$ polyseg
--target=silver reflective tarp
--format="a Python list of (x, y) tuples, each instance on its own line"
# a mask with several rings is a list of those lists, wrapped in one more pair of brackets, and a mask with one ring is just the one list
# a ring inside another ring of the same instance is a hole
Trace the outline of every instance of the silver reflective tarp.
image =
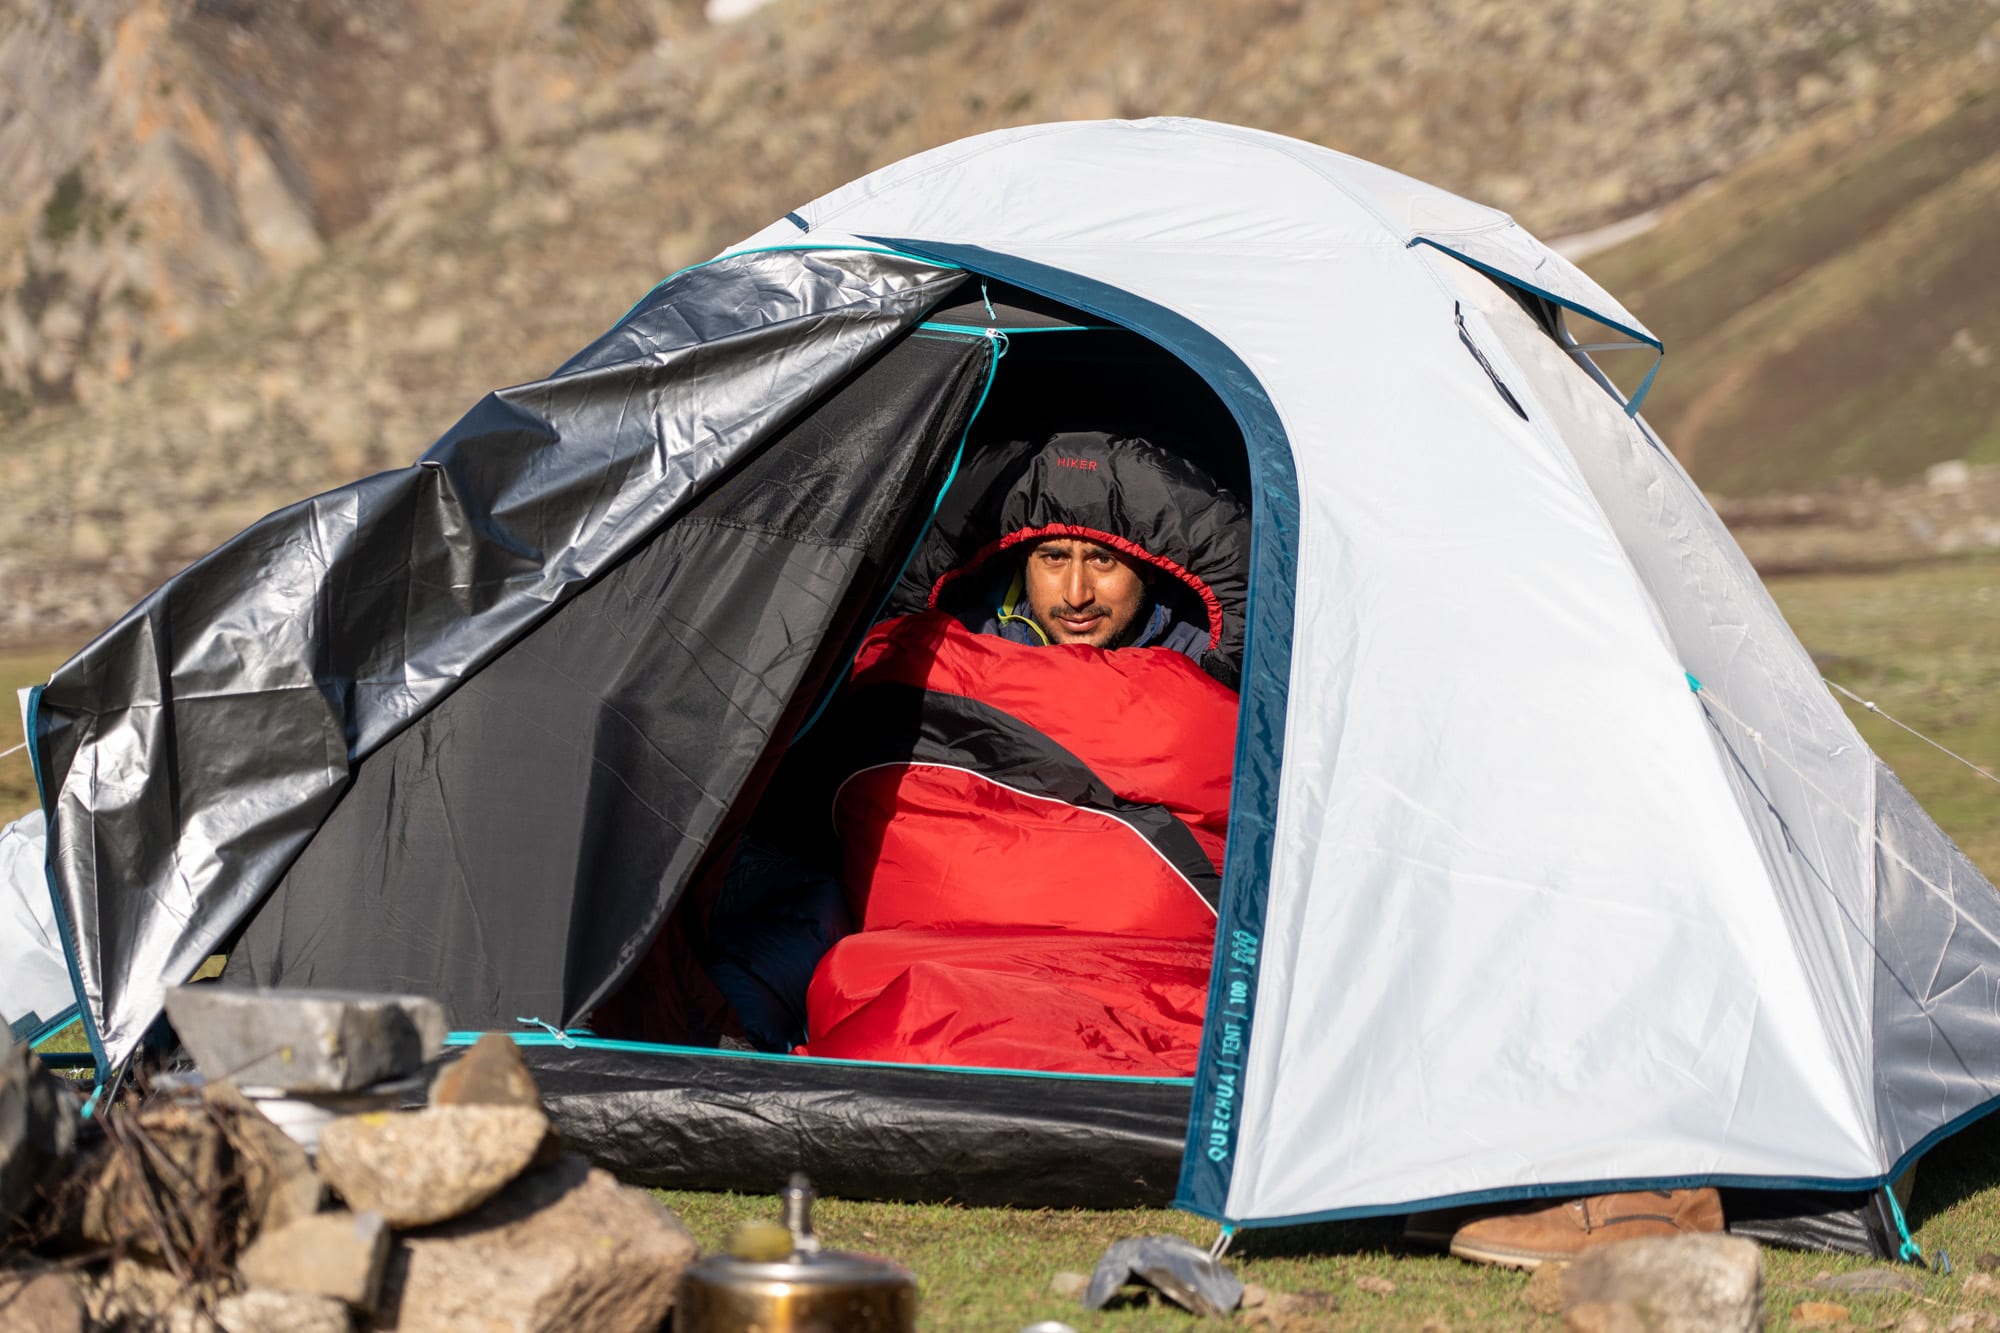
[(272, 514), (167, 583), (59, 670), (40, 696), (35, 743), (52, 819), (51, 859), (85, 1006), (106, 1059), (122, 1062), (160, 1010), (165, 988), (187, 979), (251, 913), (341, 797), (357, 764), (626, 554), (799, 411), (913, 324), (961, 278), (951, 269), (888, 254), (843, 252), (835, 260), (787, 252), (739, 256), (681, 274), (553, 376), (487, 396), (413, 466), (377, 475)]

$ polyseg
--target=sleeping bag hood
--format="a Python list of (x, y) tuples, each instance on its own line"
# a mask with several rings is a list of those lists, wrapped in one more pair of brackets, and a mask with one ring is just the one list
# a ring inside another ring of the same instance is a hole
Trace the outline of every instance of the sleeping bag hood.
[(1208, 647), (1198, 660), (1210, 675), (1234, 690), (1241, 672), (1249, 562), (1249, 523), (1244, 505), (1188, 458), (1147, 440), (1092, 431), (1056, 433), (1038, 448), (1006, 451), (1007, 466), (974, 490), (979, 497), (959, 515), (943, 516), (911, 566), (915, 583), (924, 590), (922, 607), (964, 614), (992, 592), (998, 565), (1016, 563), (1028, 544), (1047, 538), (1072, 537), (1099, 542), (1160, 571), (1174, 582), (1153, 581), (1156, 597), (1174, 588), (1176, 608), (1209, 631)]

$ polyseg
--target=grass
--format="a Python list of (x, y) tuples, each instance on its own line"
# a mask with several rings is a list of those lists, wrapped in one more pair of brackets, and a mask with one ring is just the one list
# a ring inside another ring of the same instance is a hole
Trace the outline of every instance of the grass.
[[(1991, 772), (2000, 773), (2000, 560), (1984, 558), (1881, 573), (1850, 576), (1803, 576), (1772, 580), (1769, 587), (1824, 675), (1879, 704), (1883, 710)], [(2000, 881), (2000, 788), (1887, 721), (1849, 702), (1848, 711), (1863, 736), (1930, 813), (1992, 880)]]
[[(1172, 1211), (1087, 1212), (1018, 1211), (822, 1200), (814, 1213), (826, 1244), (892, 1256), (919, 1274), (922, 1328), (938, 1330), (1015, 1330), (1040, 1320), (1060, 1320), (1085, 1333), (1188, 1329), (1193, 1321), (1173, 1306), (1128, 1305), (1093, 1314), (1049, 1289), (1058, 1271), (1088, 1272), (1108, 1243), (1135, 1234), (1175, 1234), (1205, 1245), (1215, 1238), (1214, 1224)], [(1242, 1280), (1305, 1299), (1311, 1312), (1308, 1328), (1559, 1330), (1561, 1319), (1538, 1312), (1523, 1299), (1528, 1275), (1473, 1266), (1444, 1256), (1403, 1252), (1394, 1223), (1359, 1223), (1288, 1231), (1252, 1231), (1239, 1234), (1227, 1262)], [(1960, 1290), (1977, 1257), (2000, 1243), (2000, 1127), (1970, 1130), (1936, 1151), (1920, 1171), (1912, 1225), (1930, 1255), (1946, 1249), (1953, 1256), (1954, 1276), (1903, 1268), (1923, 1284), (1919, 1293), (1837, 1294), (1809, 1286), (1818, 1275), (1877, 1267), (1860, 1259), (1770, 1250), (1765, 1255), (1766, 1328), (1791, 1328), (1791, 1309), (1805, 1300), (1835, 1301), (1850, 1308), (1856, 1328), (1889, 1327), (1911, 1309), (1923, 1310), (1940, 1329), (1959, 1310), (2000, 1309)], [(706, 1251), (717, 1246), (739, 1220), (776, 1217), (775, 1199), (659, 1190), (656, 1194), (683, 1217)], [(1395, 1290), (1381, 1295), (1358, 1284), (1365, 1278), (1386, 1279)]]
[[(1867, 575), (1789, 577), (1770, 581), (1772, 591), (1825, 674), (1986, 767), (2000, 771), (2000, 560), (1932, 564)], [(1112, 1239), (1166, 1232), (1207, 1244), (1216, 1234), (1212, 1223), (1171, 1211), (1086, 1212), (1004, 1210), (824, 1200), (816, 1215), (829, 1244), (891, 1255), (920, 1274), (925, 1329), (1015, 1330), (1040, 1319), (1059, 1319), (1084, 1332), (1187, 1329), (1190, 1317), (1170, 1307), (1127, 1306), (1093, 1316), (1048, 1288), (1059, 1270), (1087, 1271)], [(1556, 1329), (1561, 1323), (1524, 1302), (1525, 1277), (1426, 1255), (1403, 1254), (1392, 1224), (1360, 1223), (1290, 1232), (1245, 1232), (1229, 1260), (1242, 1279), (1306, 1298), (1313, 1310), (1304, 1326), (1332, 1329)], [(1766, 1327), (1789, 1329), (1793, 1307), (1812, 1299), (1848, 1306), (1855, 1328), (1890, 1328), (1915, 1309), (1941, 1330), (1960, 1311), (2000, 1311), (2000, 1300), (1965, 1295), (1962, 1284), (1980, 1255), (2000, 1249), (2000, 1116), (1951, 1138), (1924, 1159), (1909, 1219), (1927, 1253), (1949, 1252), (1959, 1272), (1950, 1276), (1907, 1269), (1924, 1283), (1918, 1294), (1830, 1294), (1808, 1286), (1816, 1275), (1871, 1267), (1864, 1260), (1772, 1251), (1766, 1257)], [(1851, 710), (1863, 735), (1989, 876), (2000, 875), (2000, 789), (1858, 706)], [(715, 1248), (738, 1220), (775, 1215), (774, 1199), (662, 1191), (705, 1246)], [(10, 687), (46, 677), (58, 653), (0, 654), (0, 679)], [(24, 775), (7, 771), (0, 796), (19, 806), (28, 798)], [(1365, 1276), (1388, 1280), (1395, 1291), (1379, 1295), (1356, 1284)]]
[[(10, 751), (24, 739), (21, 712), (17, 705), (15, 690), (47, 681), (48, 676), (69, 654), (53, 647), (0, 649), (0, 704), (0, 752)], [(37, 798), (31, 765), (25, 750), (0, 759), (0, 826), (35, 808)]]

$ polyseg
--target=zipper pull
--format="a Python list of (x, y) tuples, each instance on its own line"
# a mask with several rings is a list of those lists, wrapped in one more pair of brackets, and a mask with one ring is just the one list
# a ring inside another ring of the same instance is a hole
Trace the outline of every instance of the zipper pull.
[(1487, 358), (1470, 337), (1461, 303), (1455, 301), (1454, 309), (1458, 332), (1461, 341), (1478, 363), (1509, 407), (1524, 421), (1528, 420), (1528, 415), (1521, 404), (1501, 380)]

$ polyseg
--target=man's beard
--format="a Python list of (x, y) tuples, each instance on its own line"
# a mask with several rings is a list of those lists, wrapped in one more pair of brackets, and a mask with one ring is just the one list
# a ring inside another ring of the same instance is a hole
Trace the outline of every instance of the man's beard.
[[(1113, 650), (1127, 646), (1138, 637), (1153, 611), (1153, 602), (1148, 598), (1142, 602), (1129, 619), (1101, 643), (1096, 636), (1103, 622), (1110, 619), (1109, 613), (1099, 615), (1089, 635), (1079, 637), (1059, 623), (1044, 622), (1039, 615), (1032, 616), (1046, 638), (1051, 644), (1084, 644), (1106, 650)], [(1066, 606), (1062, 610), (1072, 610)]]

